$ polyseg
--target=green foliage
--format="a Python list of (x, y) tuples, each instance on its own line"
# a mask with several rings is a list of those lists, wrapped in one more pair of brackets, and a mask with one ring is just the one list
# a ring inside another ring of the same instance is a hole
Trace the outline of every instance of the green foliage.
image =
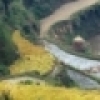
[(100, 29), (99, 31), (100, 27), (100, 3), (97, 4), (92, 6), (87, 9), (77, 13), (73, 15), (72, 20), (72, 24), (74, 32), (76, 35), (79, 34), (85, 38), (88, 39), (98, 34), (100, 34)]
[[(13, 60), (16, 59), (17, 55), (15, 51), (16, 49), (11, 39), (11, 36), (10, 31), (6, 26), (6, 24), (5, 26), (2, 22), (0, 25), (0, 62), (6, 65), (10, 64), (10, 62), (11, 64)], [(1, 26), (1, 24), (2, 24), (2, 25)]]
[[(12, 34), (14, 30), (20, 30), (23, 36), (33, 42), (37, 43), (39, 40), (38, 41), (40, 31), (39, 28), (39, 20), (36, 20), (47, 16), (48, 15), (58, 7), (62, 4), (66, 2), (66, 0), (0, 0), (0, 32), (0, 63), (3, 65), (7, 65), (7, 66), (14, 62), (14, 60), (18, 58), (19, 56), (17, 51), (17, 47), (14, 44), (12, 40)], [(68, 2), (71, 1), (75, 1), (73, 0), (67, 0)], [(7, 67), (4, 67), (4, 71), (5, 69)], [(3, 72), (3, 69), (2, 70)]]
[(0, 77), (4, 76), (5, 75), (9, 75), (10, 73), (9, 69), (4, 65), (0, 65)]
[(62, 46), (60, 47), (65, 49), (64, 50), (73, 54), (80, 55), (78, 56), (83, 56), (90, 59), (95, 59), (100, 60), (99, 54), (98, 56), (94, 54), (94, 53), (91, 49), (89, 44), (87, 42), (87, 47), (85, 51), (86, 52), (79, 52), (75, 51), (73, 47), (72, 48), (73, 39), (78, 35), (79, 35), (88, 42), (88, 40), (89, 40), (93, 37), (100, 34), (100, 2), (98, 2), (98, 3), (85, 9), (78, 12), (72, 15), (71, 16), (70, 20), (65, 20), (55, 23), (55, 25), (53, 25), (49, 31), (50, 34), (47, 36), (51, 35), (49, 41), (51, 38), (51, 42), (54, 37), (55, 36), (51, 34), (56, 34), (58, 36), (58, 40), (56, 39), (54, 39), (55, 43), (57, 40), (59, 47), (61, 43)]
[(20, 84), (26, 85), (30, 85), (34, 83), (33, 82), (32, 80), (22, 80), (24, 81), (20, 81)]
[[(34, 16), (29, 12), (25, 9), (24, 5), (20, 3), (20, 0), (19, 1), (13, 0), (1, 0), (0, 3), (0, 12), (1, 10), (0, 19), (0, 63), (5, 64), (3, 65), (8, 65), (12, 63), (19, 55), (17, 53), (17, 49), (12, 40), (12, 36), (13, 30), (17, 30), (15, 29), (21, 30), (24, 35), (25, 36), (24, 32), (25, 33), (27, 32), (24, 28), (24, 27), (26, 24), (29, 29), (29, 30), (33, 30), (31, 31), (29, 31), (29, 36), (34, 38), (31, 39), (35, 39), (33, 41), (35, 40), (36, 42), (37, 35), (34, 34), (37, 34), (38, 27), (37, 25), (37, 21), (36, 21)], [(35, 25), (35, 30), (34, 28)]]
[(51, 13), (57, 8), (61, 5), (67, 2), (74, 1), (76, 0), (23, 0), (26, 7), (29, 9), (33, 12), (34, 12), (34, 13), (38, 19), (39, 19), (43, 18), (47, 16)]

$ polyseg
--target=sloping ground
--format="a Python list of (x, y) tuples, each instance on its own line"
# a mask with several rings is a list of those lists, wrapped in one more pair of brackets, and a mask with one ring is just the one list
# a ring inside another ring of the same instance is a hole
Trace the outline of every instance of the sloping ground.
[[(100, 57), (99, 58), (100, 44), (99, 46), (100, 37), (99, 39), (100, 29), (100, 2), (99, 2), (94, 5), (92, 5), (92, 6), (80, 11), (75, 13), (76, 14), (72, 14), (70, 20), (67, 19), (62, 21), (57, 22), (56, 24), (52, 26), (49, 32), (50, 35), (51, 33), (51, 37), (50, 38), (54, 37), (56, 35), (59, 37), (55, 38), (61, 41), (64, 46), (65, 44), (67, 49), (68, 48), (70, 52), (71, 50), (74, 55), (75, 53), (75, 49), (74, 51), (72, 45), (74, 37), (78, 35), (81, 35), (87, 42), (87, 44), (89, 44), (87, 48), (88, 50), (84, 53), (83, 54), (78, 52), (75, 54), (79, 54), (90, 58), (97, 59), (99, 59)], [(69, 47), (66, 46), (68, 45)]]
[[(36, 38), (38, 38), (38, 34), (39, 28), (38, 21), (35, 19), (34, 14), (32, 14), (29, 10), (28, 11), (25, 7), (22, 2), (19, 2), (23, 0), (0, 0), (0, 65), (2, 68), (0, 69), (2, 69), (1, 73), (7, 69), (10, 64), (14, 62), (18, 57), (17, 53), (16, 55), (16, 50), (17, 50), (15, 46), (14, 47), (13, 42), (11, 38), (12, 36), (13, 31), (12, 33), (12, 31), (16, 29), (20, 30), (23, 32), (20, 34), (28, 33), (29, 38), (27, 38), (35, 42), (36, 42)], [(6, 66), (8, 67), (3, 67), (1, 66)], [(5, 74), (7, 74), (6, 72)]]
[(50, 54), (46, 51), (45, 50), (42, 46), (38, 45), (35, 45), (31, 43), (23, 37), (20, 35), (20, 31), (15, 31), (13, 34), (13, 40), (15, 44), (18, 48), (18, 52), (20, 56), (20, 59), (16, 60), (10, 67), (10, 71), (12, 75), (17, 74), (33, 71), (38, 71), (42, 74), (46, 73), (48, 71), (54, 66), (54, 62), (55, 58)]
[[(51, 32), (52, 33), (46, 34), (47, 32), (51, 26), (57, 22), (58, 21), (67, 19), (65, 20), (69, 20), (71, 15), (77, 11), (78, 11), (91, 5), (95, 4), (97, 0), (92, 0), (84, 1), (80, 0), (76, 2), (63, 5), (60, 9), (56, 10), (55, 13), (54, 13), (50, 16), (41, 21), (41, 28), (40, 32), (42, 36), (41, 37), (45, 39), (45, 36), (48, 35), (47, 36), (51, 34), (53, 34), (51, 30)], [(72, 65), (71, 66), (82, 70), (83, 69), (87, 69), (91, 67), (98, 66), (100, 64), (99, 61), (95, 61), (80, 57), (76, 56), (72, 54), (63, 52), (63, 50), (62, 50), (55, 45), (53, 44), (48, 44), (48, 42), (45, 46), (47, 50), (51, 52), (54, 55), (61, 61), (68, 65)], [(73, 81), (82, 81), (80, 80), (84, 78), (87, 80), (87, 78), (82, 75), (82, 77), (79, 77)], [(60, 31), (61, 33), (63, 30), (58, 29), (58, 36)], [(69, 76), (73, 76), (71, 78), (73, 78), (74, 80), (75, 76), (74, 78), (73, 73)], [(63, 27), (65, 31), (66, 33), (66, 27)], [(55, 37), (50, 37), (51, 40), (51, 38), (55, 39)], [(58, 39), (62, 37), (60, 36), (59, 36)], [(69, 11), (69, 7), (70, 9), (72, 11)], [(77, 74), (79, 76), (80, 76), (78, 72)], [(83, 83), (81, 82), (78, 84)], [(93, 85), (95, 83), (94, 81)], [(70, 29), (70, 24), (69, 27)], [(65, 36), (64, 38), (66, 38)], [(82, 85), (84, 84), (80, 84)]]
[(68, 3), (74, 1), (78, 1), (76, 0), (23, 0), (24, 2), (24, 6), (25, 4), (26, 8), (33, 12), (35, 13), (33, 14), (35, 14), (37, 19), (41, 19), (46, 17), (50, 15), (52, 13), (58, 8), (65, 3)]
[(68, 19), (69, 20), (71, 15), (77, 11), (78, 11), (91, 5), (95, 4), (95, 2), (99, 1), (97, 0), (79, 0), (75, 2), (68, 3), (62, 6), (58, 9), (51, 15), (49, 17), (45, 18), (42, 20), (41, 21), (41, 30), (40, 28), (41, 32), (41, 37), (43, 37), (50, 28), (50, 26), (51, 26), (57, 22), (61, 20), (67, 20)]
[(77, 12), (71, 16), (71, 22), (72, 20), (71, 24), (72, 22), (73, 31), (75, 35), (79, 34), (83, 37), (88, 40), (89, 39), (92, 37), (97, 36), (95, 35), (99, 35), (100, 31), (99, 29), (100, 27), (100, 23), (99, 25), (100, 19), (100, 1), (98, 1), (98, 2), (91, 6), (86, 9), (84, 9), (81, 11)]
[[(37, 19), (40, 19), (48, 15), (52, 12), (57, 8), (59, 8), (60, 5), (65, 3), (66, 2), (75, 1), (73, 0), (0, 0), (0, 48), (3, 48), (1, 49), (0, 50), (0, 62), (1, 62), (0, 66), (6, 66), (4, 65), (8, 66), (8, 64), (10, 65), (14, 60), (18, 58), (18, 55), (16, 55), (16, 48), (13, 44), (11, 40), (11, 35), (15, 29), (20, 30), (24, 37), (25, 35), (27, 39), (34, 42), (35, 43), (40, 42), (38, 41), (39, 33), (39, 20)], [(4, 68), (2, 67), (2, 69), (7, 69), (6, 67)]]
[[(99, 100), (100, 96), (100, 95), (99, 91), (95, 91), (95, 90), (93, 91), (79, 90), (75, 88), (68, 88), (60, 87), (56, 87), (45, 85), (46, 86), (42, 85), (33, 85), (35, 84), (31, 85), (23, 85), (7, 84), (1, 83), (0, 86), (0, 94), (7, 97), (11, 100), (52, 100), (50, 99), (55, 100), (74, 100), (72, 99), (77, 100)], [(1, 99), (3, 99), (2, 96)]]
[(92, 50), (92, 54), (95, 54), (96, 56), (100, 56), (99, 54), (100, 52), (100, 43), (99, 45), (100, 39), (100, 2), (98, 1), (99, 2), (95, 4), (97, 5), (92, 6), (86, 10), (82, 12), (79, 12), (77, 16), (77, 13), (75, 19), (74, 17), (72, 21), (73, 25), (73, 29), (75, 33), (75, 34), (79, 34), (85, 38), (86, 39), (87, 39), (90, 44), (90, 49)]

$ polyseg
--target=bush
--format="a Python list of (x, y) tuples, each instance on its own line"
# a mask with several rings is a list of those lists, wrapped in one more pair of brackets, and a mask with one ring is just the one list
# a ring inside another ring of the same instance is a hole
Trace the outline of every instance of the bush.
[(31, 80), (23, 80), (19, 82), (21, 83), (19, 84), (29, 85), (33, 84), (33, 81)]
[(9, 69), (4, 65), (0, 65), (0, 75), (1, 77), (5, 75), (9, 75), (10, 73)]
[(13, 41), (12, 41), (10, 32), (8, 28), (6, 28), (6, 26), (2, 24), (1, 26), (0, 24), (0, 62), (6, 65), (8, 65), (12, 63), (17, 57), (18, 55), (16, 53), (16, 49), (14, 43), (13, 45)]
[(38, 19), (44, 18), (45, 17), (49, 15), (55, 10), (58, 8), (59, 8), (59, 6), (67, 2), (74, 1), (76, 0), (23, 0), (24, 4), (27, 8), (28, 9), (29, 9), (35, 14)]

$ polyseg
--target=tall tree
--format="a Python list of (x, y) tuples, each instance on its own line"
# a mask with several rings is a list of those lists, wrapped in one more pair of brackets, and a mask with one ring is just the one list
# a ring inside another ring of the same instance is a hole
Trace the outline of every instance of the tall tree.
[(14, 0), (2, 0), (2, 2), (4, 5), (5, 10), (5, 14), (8, 14), (9, 10), (9, 7), (10, 3)]

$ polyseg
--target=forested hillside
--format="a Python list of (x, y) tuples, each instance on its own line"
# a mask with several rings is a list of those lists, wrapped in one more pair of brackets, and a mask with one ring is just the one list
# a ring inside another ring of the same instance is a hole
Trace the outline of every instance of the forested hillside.
[(25, 5), (27, 9), (30, 9), (33, 13), (34, 11), (34, 13), (36, 16), (36, 18), (40, 19), (45, 17), (49, 15), (53, 12), (55, 11), (53, 10), (56, 10), (59, 6), (60, 8), (60, 4), (61, 5), (68, 2), (75, 1), (77, 0), (23, 0)]
[(0, 13), (1, 11), (0, 16), (0, 69), (1, 75), (4, 74), (9, 74), (9, 71), (5, 71), (9, 69), (5, 66), (9, 66), (12, 62), (13, 63), (14, 60), (19, 58), (20, 56), (17, 50), (17, 46), (13, 43), (12, 38), (12, 34), (15, 29), (22, 31), (22, 35), (26, 36), (24, 34), (28, 33), (29, 34), (28, 38), (30, 38), (30, 40), (36, 41), (37, 36), (38, 32), (36, 31), (40, 31), (38, 29), (38, 24), (37, 26), (38, 22), (35, 19), (34, 15), (30, 13), (30, 12), (26, 10), (24, 6), (20, 1), (21, 0), (1, 0), (0, 3)]
[[(100, 33), (99, 30), (100, 32), (99, 27), (100, 29), (99, 21), (100, 23), (100, 3), (99, 3), (95, 5), (87, 8), (87, 9), (79, 11), (79, 12), (72, 15), (69, 21), (68, 20), (64, 20), (56, 23), (56, 24), (52, 26), (53, 30), (54, 28), (56, 33), (59, 32), (58, 34), (61, 32), (65, 34), (66, 33), (72, 32), (73, 36), (76, 35), (80, 35), (86, 39), (88, 39)], [(58, 31), (57, 29), (58, 26)], [(59, 31), (60, 30), (62, 31)], [(67, 37), (67, 34), (66, 35)]]
[(94, 35), (100, 34), (100, 3), (99, 1), (96, 5), (92, 6), (85, 10), (81, 11), (80, 12), (75, 14), (73, 18), (72, 16), (72, 21), (73, 29), (75, 34), (79, 34), (85, 38), (86, 39), (91, 39), (89, 38), (96, 36)]
[[(36, 21), (32, 14), (30, 16), (30, 12), (27, 12), (27, 11), (24, 6), (24, 5), (21, 4), (21, 2), (12, 0), (8, 2), (8, 0), (3, 0), (1, 1), (0, 2), (1, 7), (0, 11), (1, 9), (0, 20), (0, 41), (1, 41), (0, 43), (2, 48), (0, 50), (0, 54), (3, 56), (0, 56), (1, 58), (1, 62), (5, 64), (10, 64), (18, 54), (16, 53), (17, 49), (17, 47), (15, 47), (13, 42), (12, 41), (12, 36), (11, 36), (13, 31), (16, 29), (23, 31), (23, 33), (27, 32), (28, 31), (30, 37), (30, 34), (32, 38), (34, 41), (36, 37), (35, 36), (35, 32), (37, 36), (37, 28)], [(25, 28), (26, 30), (23, 29)]]
[[(52, 26), (49, 32), (50, 33), (52, 33), (48, 35), (52, 35), (49, 37), (55, 37), (56, 41), (57, 39), (61, 42), (65, 43), (65, 45), (71, 45), (73, 44), (73, 41), (76, 36), (80, 36), (85, 40), (86, 40), (88, 43), (90, 39), (98, 35), (100, 35), (100, 2), (99, 2), (94, 5), (83, 10), (81, 10), (76, 13), (72, 15), (71, 14), (70, 20), (65, 20), (57, 22), (56, 24)], [(92, 50), (91, 51), (88, 45), (88, 47), (89, 53), (88, 51), (84, 52), (86, 53), (85, 55), (83, 54), (85, 56), (91, 58), (93, 58), (94, 53), (93, 55), (94, 52), (91, 52)], [(71, 48), (74, 49), (71, 46), (67, 47), (69, 48), (65, 48), (69, 51), (71, 51), (67, 49), (69, 49)], [(96, 45), (98, 45), (99, 46), (97, 42)], [(96, 58), (98, 59), (100, 58), (98, 57)], [(79, 54), (79, 50), (78, 53), (76, 54)], [(72, 50), (71, 50), (72, 52), (74, 51)], [(95, 49), (97, 49), (96, 47)], [(91, 45), (90, 46), (91, 48)], [(94, 57), (95, 58), (97, 57)]]
[(21, 35), (32, 42), (37, 43), (39, 43), (39, 30), (40, 26), (39, 23), (39, 19), (40, 19), (47, 16), (51, 13), (58, 7), (62, 4), (66, 2), (73, 1), (75, 0), (73, 0), (40, 0), (1, 0), (0, 3), (0, 63), (1, 67), (0, 68), (1, 72), (6, 68), (1, 66), (6, 66), (10, 65), (14, 60), (19, 58), (20, 56), (20, 55), (17, 50), (17, 46), (13, 43), (12, 39), (12, 35), (16, 29), (21, 31)]

